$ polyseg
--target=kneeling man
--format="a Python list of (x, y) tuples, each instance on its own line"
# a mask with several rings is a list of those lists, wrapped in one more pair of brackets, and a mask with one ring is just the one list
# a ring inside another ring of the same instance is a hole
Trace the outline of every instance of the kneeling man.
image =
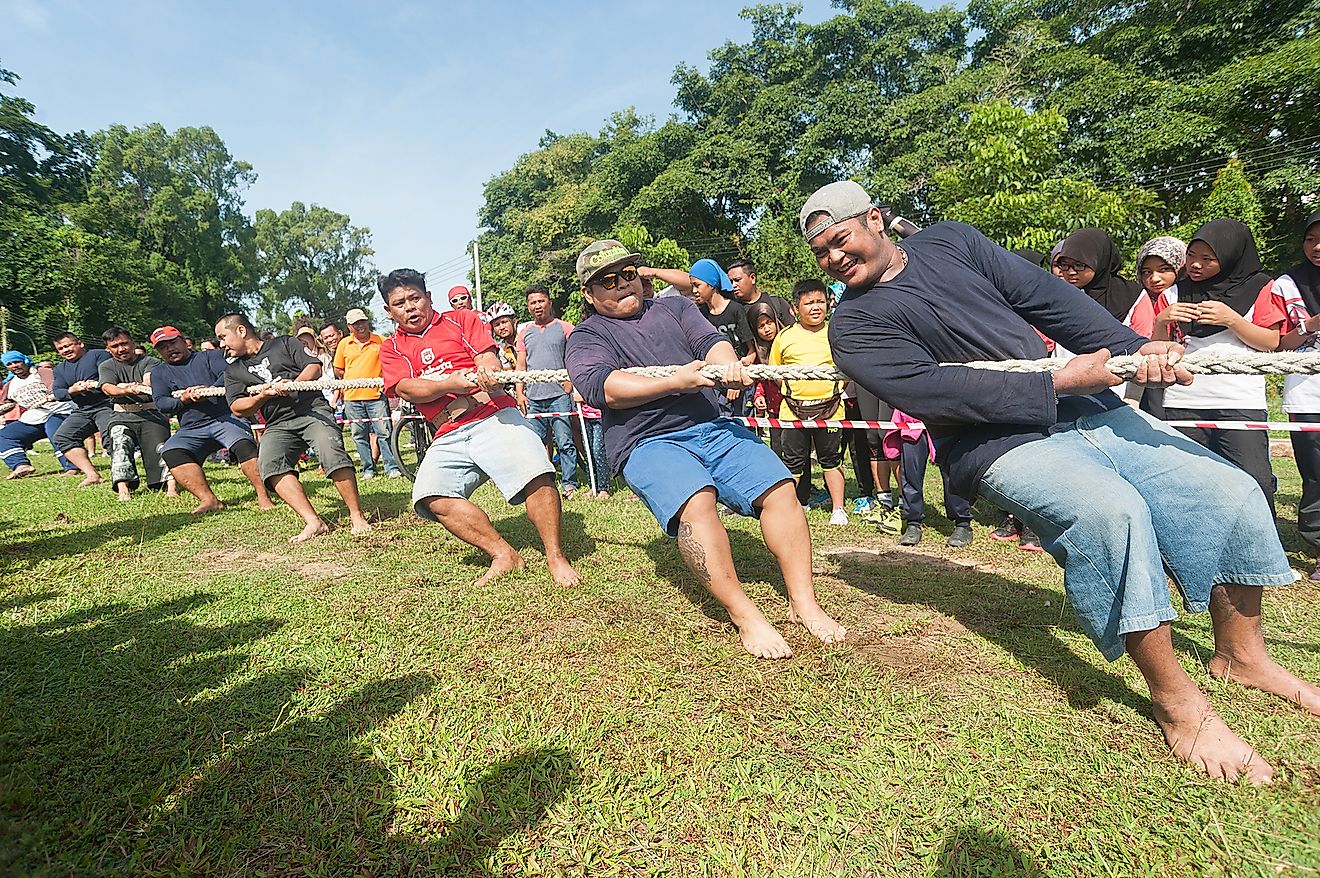
[(228, 362), (219, 349), (192, 352), (181, 333), (174, 326), (163, 326), (151, 333), (150, 340), (164, 361), (152, 371), (152, 394), (158, 410), (167, 416), (177, 415), (180, 427), (162, 447), (161, 457), (177, 483), (200, 501), (192, 513), (198, 515), (220, 510), (223, 506), (207, 482), (202, 466), (204, 460), (218, 449), (225, 449), (254, 487), (259, 508), (265, 510), (274, 508), (258, 469), (258, 449), (248, 422), (232, 414), (224, 396), (199, 396), (198, 391), (222, 386)]
[[(577, 271), (586, 301), (595, 313), (570, 334), (566, 356), (570, 379), (589, 404), (602, 410), (606, 450), (610, 465), (646, 504), (668, 536), (676, 538), (684, 563), (726, 608), (748, 652), (760, 658), (788, 658), (792, 653), (787, 643), (740, 587), (727, 534), (718, 516), (717, 501), (744, 515), (758, 516), (766, 544), (779, 563), (789, 595), (789, 617), (828, 644), (843, 639), (847, 631), (819, 607), (813, 587), (810, 533), (789, 472), (774, 453), (747, 428), (720, 416), (713, 382), (699, 371), (706, 365), (725, 366), (725, 385), (746, 387), (752, 384), (732, 346), (686, 297), (645, 299), (637, 267), (641, 258), (616, 241), (606, 240), (591, 243), (577, 258)], [(621, 370), (630, 366), (683, 366), (675, 375), (653, 379)]]
[(502, 369), (495, 342), (479, 311), (457, 308), (442, 314), (435, 311), (422, 274), (412, 269), (398, 269), (377, 280), (387, 311), (399, 328), (381, 347), (380, 361), (386, 394), (411, 401), (436, 430), (436, 436), (418, 468), (411, 500), (418, 515), (441, 523), (455, 536), (492, 557), (490, 569), (473, 584), (480, 585), (525, 565), (522, 557), (495, 529), (486, 513), (468, 499), (489, 478), (511, 504), (523, 503), (542, 540), (548, 568), (560, 586), (577, 585), (579, 577), (562, 552), (560, 541), (561, 501), (553, 480), (554, 471), (539, 437), (492, 374)]

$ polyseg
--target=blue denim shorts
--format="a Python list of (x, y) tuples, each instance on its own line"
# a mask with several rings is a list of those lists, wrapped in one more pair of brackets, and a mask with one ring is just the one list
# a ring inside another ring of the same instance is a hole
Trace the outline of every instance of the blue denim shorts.
[(543, 445), (527, 419), (515, 408), (502, 408), (490, 415), (438, 436), (428, 448), (418, 469), (413, 487), (412, 502), (418, 515), (429, 520), (436, 520), (427, 502), (435, 498), (469, 498), (476, 489), (488, 479), (494, 482), (508, 502), (517, 504), (525, 501), (525, 487), (540, 475), (553, 474), (554, 470)]
[(767, 445), (746, 427), (726, 419), (717, 420), (645, 440), (637, 445), (629, 456), (622, 473), (628, 485), (648, 507), (670, 538), (677, 535), (679, 513), (684, 504), (703, 488), (714, 487), (721, 502), (739, 514), (756, 517), (760, 514), (754, 505), (769, 489), (791, 477), (783, 463)]
[(1243, 471), (1169, 427), (1128, 405), (1081, 419), (1045, 439), (1024, 444), (1001, 456), (985, 473), (978, 492), (999, 507), (1018, 516), (1040, 536), (1042, 545), (1063, 568), (1066, 594), (1084, 630), (1108, 661), (1123, 655), (1125, 634), (1149, 630), (1175, 618), (1168, 581), (1171, 577), (1189, 611), (1206, 611), (1213, 585), (1279, 586), (1297, 580), (1283, 551), (1270, 510), (1257, 482)]

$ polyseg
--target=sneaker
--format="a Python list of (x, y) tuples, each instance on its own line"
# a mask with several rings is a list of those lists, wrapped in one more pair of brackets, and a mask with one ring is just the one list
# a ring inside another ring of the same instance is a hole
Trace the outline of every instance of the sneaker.
[(899, 545), (904, 546), (914, 546), (920, 543), (922, 536), (922, 525), (916, 522), (908, 523), (899, 540)]
[(833, 511), (829, 520), (829, 524), (835, 526), (845, 526), (849, 523), (846, 511), (842, 508), (835, 508)]
[(957, 524), (948, 538), (946, 542), (947, 546), (953, 548), (963, 548), (967, 546), (972, 542), (974, 535), (972, 528), (969, 524)]
[(1313, 582), (1320, 582), (1320, 561), (1318, 561), (1316, 567), (1310, 575), (1309, 580)]
[(361, 476), (361, 480), (365, 481), (374, 479), (377, 475), (373, 472), (364, 472)]
[(892, 510), (897, 506), (892, 492), (884, 492), (884, 493), (877, 495), (877, 502), (887, 510)]
[(829, 508), (832, 502), (827, 489), (821, 489), (809, 499), (807, 506), (813, 509), (822, 509)]
[(997, 541), (1010, 541), (1016, 539), (1021, 535), (1022, 529), (1022, 523), (1012, 515), (1007, 515), (1002, 523), (990, 534), (990, 538)]
[(862, 496), (853, 501), (851, 512), (855, 515), (864, 515), (872, 511), (879, 503), (869, 496)]
[(903, 524), (901, 513), (897, 510), (889, 510), (879, 509), (866, 516), (865, 520), (876, 525), (878, 531), (884, 534), (897, 536), (903, 531)]
[(398, 478), (402, 478), (405, 476), (401, 470), (392, 470), (387, 473), (387, 477), (393, 479)]
[(1023, 525), (1019, 545), (1020, 550), (1033, 552), (1044, 551), (1039, 538), (1029, 527)]

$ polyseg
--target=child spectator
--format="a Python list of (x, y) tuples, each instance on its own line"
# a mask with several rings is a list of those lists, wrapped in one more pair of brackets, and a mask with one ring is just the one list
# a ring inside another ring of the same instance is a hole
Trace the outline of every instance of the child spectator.
[[(1173, 339), (1175, 327), (1181, 329), (1187, 352), (1276, 351), (1286, 318), (1284, 306), (1271, 278), (1263, 272), (1253, 235), (1245, 223), (1222, 218), (1203, 225), (1188, 243), (1185, 279), (1166, 292), (1171, 304), (1156, 318), (1154, 338), (1161, 341)], [(1199, 375), (1191, 385), (1170, 387), (1165, 390), (1164, 413), (1167, 420), (1266, 420), (1265, 376), (1261, 375)], [(1275, 480), (1270, 466), (1267, 435), (1262, 431), (1179, 428), (1184, 434), (1240, 467), (1255, 478), (1274, 512)]]
[[(1154, 316), (1158, 316), (1170, 303), (1170, 290), (1174, 289), (1186, 260), (1186, 244), (1176, 237), (1162, 236), (1146, 242), (1139, 251), (1137, 261), (1138, 277), (1151, 303)], [(1164, 419), (1164, 391), (1160, 388), (1138, 388), (1129, 384), (1129, 397), (1138, 399), (1140, 408), (1155, 417)]]
[[(901, 460), (903, 531), (898, 543), (904, 546), (914, 546), (920, 543), (925, 519), (924, 482), (927, 465), (935, 456), (934, 446), (923, 426), (913, 426), (919, 423), (895, 408), (891, 416), (897, 428), (887, 432), (881, 443), (886, 460)], [(970, 501), (950, 492), (947, 479), (942, 472), (946, 516), (956, 524), (945, 544), (953, 548), (967, 547), (973, 539), (971, 524), (973, 514)]]
[[(804, 280), (794, 285), (792, 299), (799, 323), (779, 331), (771, 347), (769, 363), (773, 365), (834, 366), (827, 333), (827, 290), (820, 280)], [(842, 431), (837, 428), (790, 429), (782, 438), (783, 458), (789, 473), (798, 479), (800, 489), (813, 448), (822, 469), (832, 508), (830, 525), (847, 525), (847, 514), (844, 508), (845, 479), (842, 470)], [(840, 407), (841, 392), (838, 382), (815, 380), (793, 380), (783, 382), (783, 398), (780, 417), (807, 420), (827, 420), (835, 417)]]

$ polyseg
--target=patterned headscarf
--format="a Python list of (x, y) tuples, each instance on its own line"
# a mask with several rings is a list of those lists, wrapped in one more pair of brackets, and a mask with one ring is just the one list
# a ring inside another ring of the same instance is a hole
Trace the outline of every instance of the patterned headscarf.
[(1138, 270), (1147, 257), (1154, 256), (1163, 260), (1174, 270), (1176, 274), (1180, 274), (1185, 264), (1187, 246), (1181, 239), (1170, 236), (1161, 236), (1150, 240), (1141, 247), (1138, 254), (1136, 265)]

